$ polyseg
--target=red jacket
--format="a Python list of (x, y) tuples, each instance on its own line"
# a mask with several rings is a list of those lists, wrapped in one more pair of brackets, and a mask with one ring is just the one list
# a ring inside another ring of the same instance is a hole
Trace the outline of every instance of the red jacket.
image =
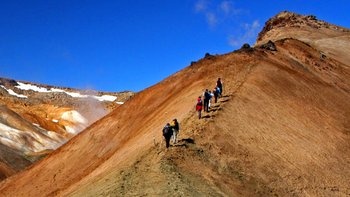
[(201, 98), (198, 98), (198, 101), (196, 107), (196, 111), (201, 111), (202, 109), (202, 102)]

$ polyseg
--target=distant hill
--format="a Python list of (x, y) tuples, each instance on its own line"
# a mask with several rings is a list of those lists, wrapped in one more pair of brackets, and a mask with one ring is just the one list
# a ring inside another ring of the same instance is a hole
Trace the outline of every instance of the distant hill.
[[(28, 169), (8, 178), (0, 183), (0, 193), (5, 196), (263, 196), (350, 196), (350, 63), (348, 53), (350, 49), (350, 33), (348, 29), (329, 24), (318, 20), (313, 16), (305, 16), (287, 12), (282, 12), (268, 21), (253, 47), (246, 45), (239, 50), (222, 55), (208, 55), (155, 85), (138, 93), (125, 103), (87, 128), (58, 149)], [(206, 88), (213, 89), (218, 76), (222, 78), (224, 90), (223, 95), (217, 103), (213, 103), (209, 113), (203, 112), (203, 119), (198, 119), (195, 109), (196, 100)], [(179, 143), (173, 145), (166, 151), (161, 132), (163, 126), (176, 117), (180, 123)]]
[[(0, 179), (11, 175), (23, 169), (29, 165), (60, 146), (88, 126), (122, 104), (133, 94), (132, 92), (112, 93), (85, 91), (74, 89), (57, 87), (13, 80), (12, 79), (0, 78), (0, 151), (1, 165), (5, 166), (2, 171), (0, 167)], [(15, 163), (13, 160), (20, 161)]]

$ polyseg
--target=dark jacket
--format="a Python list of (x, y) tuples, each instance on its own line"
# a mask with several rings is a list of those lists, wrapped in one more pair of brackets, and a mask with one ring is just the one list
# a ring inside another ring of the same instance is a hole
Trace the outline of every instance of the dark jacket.
[(170, 126), (168, 125), (166, 125), (163, 129), (163, 135), (164, 137), (168, 137), (173, 135), (173, 132)]

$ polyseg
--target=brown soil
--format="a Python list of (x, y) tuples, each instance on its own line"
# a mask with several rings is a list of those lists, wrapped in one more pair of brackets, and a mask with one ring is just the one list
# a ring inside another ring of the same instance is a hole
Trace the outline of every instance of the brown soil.
[(2, 144), (0, 144), (0, 180), (13, 175), (23, 169), (32, 164), (33, 163), (29, 161), (31, 160), (26, 159), (24, 155), (17, 151), (13, 150), (10, 148)]
[[(224, 55), (204, 58), (161, 82), (137, 94), (123, 105), (85, 130), (66, 144), (29, 169), (7, 179), (0, 184), (0, 191), (3, 196), (350, 196), (350, 102), (350, 66), (334, 56), (320, 57), (320, 51), (313, 45), (294, 39), (285, 39), (276, 42), (277, 51), (255, 49), (248, 51), (238, 51)], [(197, 98), (206, 87), (212, 89), (218, 76), (224, 80), (224, 95), (201, 120), (197, 119), (194, 107)], [(176, 116), (180, 123), (180, 142), (166, 150), (161, 134), (162, 127)], [(349, 47), (350, 40), (345, 40)]]

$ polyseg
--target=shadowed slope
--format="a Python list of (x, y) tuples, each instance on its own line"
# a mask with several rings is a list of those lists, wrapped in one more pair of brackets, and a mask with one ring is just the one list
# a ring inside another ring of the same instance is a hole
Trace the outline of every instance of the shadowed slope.
[(19, 171), (23, 169), (31, 164), (31, 162), (25, 158), (22, 154), (4, 145), (0, 144), (0, 179), (3, 179), (14, 174)]

